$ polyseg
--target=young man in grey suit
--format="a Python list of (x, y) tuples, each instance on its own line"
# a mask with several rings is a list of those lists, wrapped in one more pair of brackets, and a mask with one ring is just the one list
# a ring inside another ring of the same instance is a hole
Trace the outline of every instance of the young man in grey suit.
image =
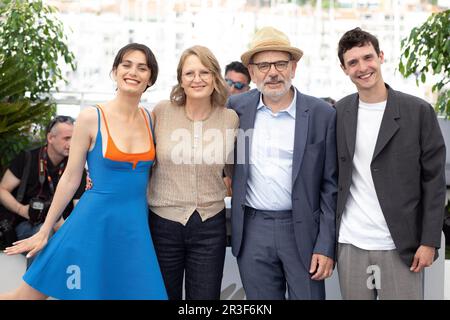
[(250, 49), (241, 56), (243, 64), (248, 66), (251, 78), (258, 88), (229, 98), (228, 106), (236, 111), (240, 118), (240, 130), (238, 135), (233, 179), (232, 218), (232, 252), (236, 256), (247, 299), (285, 299), (287, 286), (289, 299), (325, 299), (324, 279), (332, 274), (335, 249), (335, 217), (337, 186), (335, 130), (335, 110), (324, 101), (301, 93), (291, 84), (298, 62), (303, 54), (301, 50), (291, 46), (288, 37), (280, 31), (266, 26), (258, 31), (250, 44)]
[(384, 83), (381, 71), (384, 56), (374, 35), (357, 28), (345, 33), (339, 41), (338, 54), (343, 71), (355, 85), (358, 92), (344, 98), (336, 103), (337, 115), (337, 137), (339, 172), (337, 221), (338, 249), (337, 263), (341, 290), (344, 299), (423, 299), (423, 268), (432, 265), (440, 245), (446, 187), (444, 174), (445, 160), (445, 146), (435, 113), (430, 104), (416, 97), (396, 91)]

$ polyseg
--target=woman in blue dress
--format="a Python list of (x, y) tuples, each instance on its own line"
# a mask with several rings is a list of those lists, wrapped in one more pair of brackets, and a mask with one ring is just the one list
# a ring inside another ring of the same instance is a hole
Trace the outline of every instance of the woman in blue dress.
[[(28, 252), (27, 258), (38, 254), (35, 261), (24, 276), (22, 284), (13, 292), (0, 295), (0, 299), (44, 299), (50, 296), (60, 299), (168, 299), (153, 246), (147, 221), (147, 210), (146, 191), (149, 173), (155, 157), (153, 137), (152, 115), (138, 105), (144, 91), (156, 82), (158, 71), (158, 66), (152, 51), (144, 45), (133, 43), (122, 48), (114, 59), (112, 75), (117, 84), (117, 91), (114, 99), (95, 108), (86, 108), (81, 111), (75, 124), (67, 167), (59, 183), (45, 222), (39, 232), (29, 238), (15, 243), (4, 251), (9, 255)], [(84, 193), (75, 209), (57, 233), (48, 241), (53, 226), (72, 197), (80, 181), (86, 160), (88, 164), (91, 178), (95, 182), (92, 188)]]

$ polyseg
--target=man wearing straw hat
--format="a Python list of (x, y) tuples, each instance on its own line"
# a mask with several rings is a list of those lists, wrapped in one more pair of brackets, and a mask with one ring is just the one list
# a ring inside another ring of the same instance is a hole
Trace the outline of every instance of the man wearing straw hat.
[(337, 185), (335, 130), (335, 110), (322, 100), (302, 93), (291, 84), (298, 62), (304, 53), (300, 49), (293, 47), (285, 34), (272, 27), (264, 27), (255, 34), (248, 51), (241, 56), (242, 63), (248, 67), (251, 78), (258, 88), (229, 98), (228, 106), (236, 111), (240, 118), (240, 130), (238, 136), (233, 179), (232, 220), (232, 250), (237, 259), (244, 288), (248, 299), (285, 299), (287, 288), (288, 299), (325, 299), (324, 279), (332, 274), (335, 250), (335, 216)]

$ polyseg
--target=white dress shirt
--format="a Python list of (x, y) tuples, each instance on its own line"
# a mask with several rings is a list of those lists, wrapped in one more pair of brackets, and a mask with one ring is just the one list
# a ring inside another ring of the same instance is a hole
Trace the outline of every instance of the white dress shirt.
[(291, 104), (286, 108), (274, 114), (271, 109), (264, 105), (261, 94), (256, 115), (254, 129), (250, 149), (250, 159), (249, 174), (247, 185), (246, 205), (259, 210), (292, 210), (292, 201), (291, 197), (292, 189), (292, 170), (295, 130), (296, 106), (297, 93), (296, 90)]

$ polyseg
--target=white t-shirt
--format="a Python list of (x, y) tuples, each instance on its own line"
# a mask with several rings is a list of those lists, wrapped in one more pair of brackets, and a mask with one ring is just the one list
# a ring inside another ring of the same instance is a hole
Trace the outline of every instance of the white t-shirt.
[(353, 159), (353, 164), (352, 181), (349, 194), (343, 214), (341, 222), (338, 241), (341, 243), (348, 243), (365, 250), (391, 250), (396, 248), (390, 233), (376, 194), (370, 167), (382, 119), (386, 105), (386, 101), (372, 104), (364, 103), (360, 99), (358, 113), (355, 151)]

